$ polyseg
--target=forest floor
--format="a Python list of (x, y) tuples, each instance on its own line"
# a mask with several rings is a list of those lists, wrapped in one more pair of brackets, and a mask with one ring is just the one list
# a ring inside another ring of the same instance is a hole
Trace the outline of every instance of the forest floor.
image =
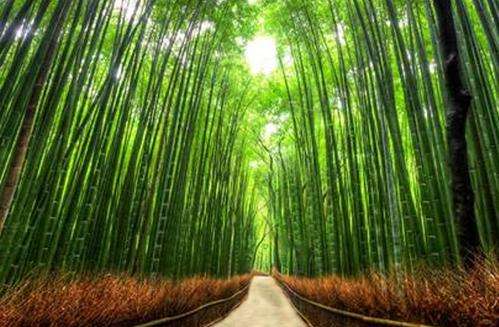
[(234, 327), (238, 326), (253, 327), (273, 327), (277, 326), (296, 327), (306, 326), (294, 309), (288, 299), (272, 277), (256, 276), (253, 280), (249, 291), (249, 295), (246, 301), (229, 315), (226, 319), (214, 326), (217, 327)]
[[(499, 265), (497, 261), (478, 263), (474, 269), (468, 272), (457, 269), (430, 269), (426, 268), (411, 274), (392, 275), (385, 276), (375, 272), (353, 278), (344, 278), (337, 276), (329, 276), (318, 278), (304, 278), (293, 276), (286, 276), (276, 273), (275, 277), (301, 296), (307, 299), (334, 309), (344, 310), (365, 316), (437, 326), (499, 326)], [(310, 310), (301, 312), (316, 326), (330, 326), (331, 319), (338, 316), (323, 310), (315, 310), (311, 306), (307, 306)]]
[[(84, 326), (131, 326), (188, 312), (209, 302), (228, 298), (250, 282), (252, 275), (248, 274), (226, 280), (201, 277), (194, 277), (175, 282), (165, 279), (139, 279), (124, 275), (109, 275), (89, 277), (82, 277), (76, 280), (68, 280), (62, 276), (38, 278), (21, 283), (0, 297), (0, 327), (33, 326), (75, 327)], [(233, 306), (232, 302), (229, 306), (218, 306), (209, 312), (203, 310), (202, 320), (188, 325), (203, 325), (225, 315)]]

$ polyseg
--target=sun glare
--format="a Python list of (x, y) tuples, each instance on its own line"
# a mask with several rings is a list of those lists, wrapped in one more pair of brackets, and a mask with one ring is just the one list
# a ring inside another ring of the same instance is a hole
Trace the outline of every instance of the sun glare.
[(278, 133), (280, 128), (277, 124), (273, 122), (270, 122), (266, 125), (265, 125), (263, 130), (262, 137), (264, 140), (268, 140), (269, 139), (277, 133)]
[(139, 5), (138, 0), (117, 0), (114, 5), (114, 9), (119, 12), (122, 13), (127, 21), (130, 21), (134, 15), (138, 8), (136, 7)]
[(277, 54), (276, 43), (274, 39), (270, 37), (259, 36), (255, 38), (247, 44), (245, 54), (247, 62), (250, 68), (252, 74), (256, 75), (260, 74), (267, 75), (271, 74), (277, 67)]

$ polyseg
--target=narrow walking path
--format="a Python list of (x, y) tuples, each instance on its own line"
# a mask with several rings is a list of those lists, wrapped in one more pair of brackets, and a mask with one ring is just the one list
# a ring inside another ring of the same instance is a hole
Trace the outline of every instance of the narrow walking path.
[(248, 297), (245, 302), (229, 315), (226, 319), (215, 325), (217, 327), (275, 327), (279, 326), (294, 327), (305, 327), (306, 325), (295, 311), (289, 301), (273, 279), (274, 278), (257, 276), (253, 280), (250, 288)]

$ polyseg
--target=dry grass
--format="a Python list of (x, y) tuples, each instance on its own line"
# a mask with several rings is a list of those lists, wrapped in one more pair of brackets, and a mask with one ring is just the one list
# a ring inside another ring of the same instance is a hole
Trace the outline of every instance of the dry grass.
[(472, 272), (466, 273), (461, 271), (421, 269), (417, 274), (398, 277), (386, 277), (376, 273), (372, 273), (364, 277), (349, 279), (334, 276), (314, 279), (290, 277), (277, 275), (277, 277), (298, 293), (311, 300), (331, 307), (358, 313), (368, 316), (440, 326), (499, 326), (499, 264), (495, 262), (478, 265)]
[(132, 325), (182, 313), (189, 311), (209, 302), (229, 297), (251, 280), (251, 275), (245, 275), (226, 280), (220, 280), (198, 277), (187, 279), (177, 283), (166, 280), (154, 279), (147, 279), (141, 280), (126, 276), (106, 275), (101, 277), (85, 278), (70, 282), (65, 278), (61, 277), (30, 280), (10, 291), (0, 299), (0, 326), (117, 326)]

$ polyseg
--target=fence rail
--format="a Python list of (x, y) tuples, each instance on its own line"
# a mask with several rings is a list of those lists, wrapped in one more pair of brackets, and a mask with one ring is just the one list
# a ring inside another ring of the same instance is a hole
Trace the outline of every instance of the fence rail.
[[(366, 326), (386, 326), (409, 327), (431, 327), (431, 326), (391, 320), (367, 316), (347, 311), (329, 307), (306, 298), (296, 292), (283, 282), (277, 278), (275, 278), (277, 282), (291, 301), (293, 305), (303, 319), (311, 326), (319, 327), (310, 320), (319, 320), (312, 317), (318, 318), (317, 314), (323, 313), (331, 316), (331, 321), (341, 323), (341, 326), (363, 327)], [(331, 326), (330, 321), (327, 326)]]
[[(231, 296), (226, 298), (210, 302), (190, 311), (174, 316), (167, 317), (137, 325), (135, 326), (137, 327), (166, 326), (186, 326), (188, 318), (195, 322), (195, 325), (201, 326), (202, 325), (211, 326), (214, 321), (220, 320), (220, 316), (225, 316), (235, 308), (240, 305), (245, 296), (247, 295), (251, 282), (248, 283)], [(235, 302), (232, 306), (221, 315), (217, 311), (211, 320), (206, 318), (211, 314), (205, 311), (212, 310), (221, 305), (225, 305), (230, 303)], [(199, 315), (204, 315), (204, 319), (202, 316), (194, 318)], [(209, 320), (210, 321), (202, 321), (204, 320)]]

